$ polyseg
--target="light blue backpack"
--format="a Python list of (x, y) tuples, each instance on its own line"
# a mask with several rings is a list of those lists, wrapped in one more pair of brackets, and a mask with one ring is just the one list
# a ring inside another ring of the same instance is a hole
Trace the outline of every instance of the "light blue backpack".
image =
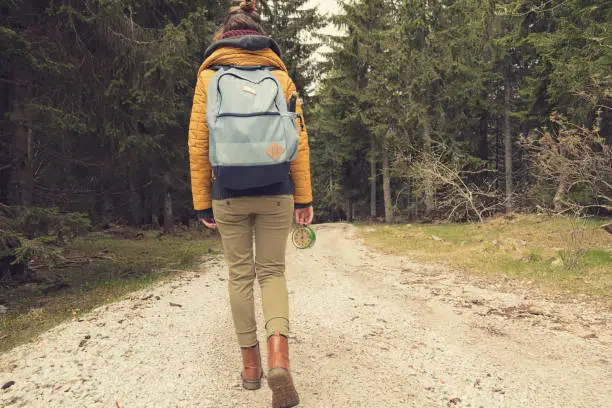
[[(210, 158), (216, 182), (229, 189), (242, 190), (274, 184), (286, 180), (290, 167), (290, 162), (297, 157), (299, 142), (299, 132), (297, 126), (295, 109), (288, 106), (281, 84), (268, 67), (250, 67), (222, 66), (214, 68), (218, 71), (211, 80), (208, 88), (207, 105), (207, 122), (209, 130), (209, 146)], [(296, 104), (292, 97), (291, 105)]]

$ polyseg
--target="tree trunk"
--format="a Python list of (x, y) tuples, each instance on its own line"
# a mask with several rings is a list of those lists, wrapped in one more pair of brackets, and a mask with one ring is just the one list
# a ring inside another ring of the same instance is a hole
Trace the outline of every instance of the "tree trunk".
[(512, 158), (513, 154), (510, 116), (511, 104), (511, 83), (508, 72), (506, 70), (504, 81), (504, 117), (503, 132), (504, 138), (505, 178), (506, 206), (506, 213), (511, 213), (513, 210), (512, 198), (513, 194), (513, 162)]
[[(14, 85), (7, 82), (0, 82), (0, 202), (9, 203), (9, 195), (11, 176), (13, 165), (13, 153), (12, 155), (13, 133), (12, 124), (5, 119), (11, 110), (14, 97)], [(14, 75), (12, 71), (7, 74), (7, 80), (13, 80)]]
[(477, 154), (480, 159), (484, 161), (488, 162), (489, 158), (488, 133), (489, 115), (487, 111), (484, 111), (481, 115), (479, 125), (479, 130), (477, 150)]
[(554, 209), (557, 213), (558, 212), (562, 211), (564, 206), (563, 205), (567, 191), (567, 184), (565, 179), (561, 179), (560, 184), (559, 184), (555, 195), (553, 201)]
[(129, 195), (130, 221), (133, 226), (138, 226), (142, 225), (143, 217), (142, 211), (143, 205), (139, 191), (139, 186), (138, 167), (136, 166), (137, 160), (135, 159), (131, 162), (133, 163), (133, 167), (129, 169), (130, 175), (129, 185), (130, 189)]
[(376, 149), (376, 141), (373, 135), (371, 140), (370, 163), (371, 164), (370, 171), (370, 186), (371, 190), (370, 203), (370, 213), (372, 219), (376, 218), (377, 214), (377, 180)]
[(174, 233), (174, 220), (173, 215), (172, 198), (171, 191), (167, 191), (165, 196), (164, 205), (164, 232), (168, 234)]
[(17, 164), (13, 175), (14, 183), (12, 183), (20, 189), (16, 193), (16, 202), (24, 206), (28, 206), (32, 205), (33, 199), (33, 184), (32, 148), (33, 140), (32, 130), (24, 123), (20, 120), (15, 125), (15, 151), (16, 155), (15, 159)]
[(394, 223), (394, 208), (392, 200), (391, 188), (389, 154), (389, 143), (388, 139), (385, 139), (382, 150), (382, 165), (383, 187), (383, 191), (385, 211), (385, 219), (386, 223)]
[(31, 127), (27, 126), (26, 155), (25, 160), (26, 158), (25, 166), (23, 174), (23, 205), (32, 205), (34, 200), (33, 201), (34, 193), (34, 172), (33, 159), (34, 155), (33, 148), (34, 140), (33, 131)]
[(153, 229), (159, 229), (161, 225), (160, 224), (160, 204), (159, 200), (160, 196), (158, 195), (159, 190), (157, 190), (150, 196), (151, 204), (151, 225)]
[(353, 201), (349, 199), (349, 200), (346, 201), (346, 218), (347, 222), (352, 222), (353, 220)]
[[(152, 228), (156, 229), (160, 229), (160, 205), (161, 187), (164, 187), (159, 182), (154, 181), (148, 188), (148, 197), (150, 217), (150, 223)], [(155, 176), (152, 172), (148, 175), (154, 180)]]
[[(15, 91), (15, 105), (14, 112), (16, 120), (14, 123), (14, 134), (15, 162), (14, 171), (12, 176), (13, 180), (12, 185), (19, 189), (13, 195), (15, 202), (26, 207), (32, 205), (33, 199), (34, 182), (32, 161), (33, 159), (33, 130), (28, 126), (29, 120), (28, 115), (23, 106), (28, 96), (29, 91), (29, 87), (25, 86), (17, 85)], [(23, 79), (19, 82), (26, 82)]]
[(167, 173), (164, 178), (165, 185), (164, 206), (164, 232), (168, 234), (174, 233), (174, 224), (172, 199), (171, 182), (171, 176)]
[[(424, 180), (425, 200), (425, 214), (427, 218), (431, 217), (434, 209), (434, 194), (433, 181), (430, 175), (427, 175)], [(425, 155), (430, 159), (432, 155), (432, 140), (428, 120), (426, 117), (423, 124), (423, 135)]]

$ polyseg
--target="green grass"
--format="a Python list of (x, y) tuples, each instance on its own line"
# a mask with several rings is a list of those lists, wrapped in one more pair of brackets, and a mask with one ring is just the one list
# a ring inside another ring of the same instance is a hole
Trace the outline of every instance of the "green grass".
[[(101, 305), (119, 300), (131, 292), (145, 288), (156, 282), (173, 277), (184, 270), (195, 266), (198, 260), (210, 250), (215, 251), (219, 248), (217, 240), (204, 238), (200, 236), (166, 237), (157, 238), (157, 234), (151, 233), (138, 240), (125, 239), (97, 234), (74, 241), (66, 249), (65, 258), (70, 259), (78, 259), (78, 263), (71, 266), (48, 270), (38, 273), (48, 283), (42, 284), (29, 284), (9, 289), (4, 289), (0, 297), (1, 303), (8, 307), (10, 313), (0, 316), (0, 354), (16, 346), (36, 339), (38, 335), (68, 319), (78, 318), (89, 311)], [(53, 290), (53, 283), (63, 283), (65, 287), (58, 290)]]
[(570, 218), (529, 215), (507, 219), (503, 217), (491, 219), (481, 224), (412, 225), (396, 226), (362, 226), (363, 235), (368, 244), (382, 251), (407, 255), (424, 262), (444, 263), (454, 268), (488, 277), (506, 277), (533, 285), (546, 292), (557, 294), (585, 295), (612, 304), (612, 236), (600, 228), (606, 220), (579, 220)]

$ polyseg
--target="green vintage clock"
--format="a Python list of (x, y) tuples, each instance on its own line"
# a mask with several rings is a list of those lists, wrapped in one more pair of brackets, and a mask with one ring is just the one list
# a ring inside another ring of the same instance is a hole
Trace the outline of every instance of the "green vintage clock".
[(292, 241), (296, 248), (300, 249), (304, 249), (311, 248), (314, 244), (316, 240), (316, 235), (314, 231), (310, 228), (305, 226), (299, 226), (294, 229), (292, 236)]

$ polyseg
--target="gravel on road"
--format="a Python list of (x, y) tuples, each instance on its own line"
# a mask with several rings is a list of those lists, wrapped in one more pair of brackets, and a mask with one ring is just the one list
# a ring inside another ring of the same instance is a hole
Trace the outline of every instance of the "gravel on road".
[[(405, 257), (386, 255), (369, 250), (358, 240), (356, 227), (345, 224), (317, 224), (318, 243), (310, 250), (288, 249), (288, 280), (292, 318), (291, 363), (295, 382), (304, 408), (473, 407), (593, 408), (612, 407), (612, 321), (610, 312), (580, 301), (557, 302), (545, 300), (525, 290), (509, 290), (501, 284), (486, 284), (438, 266), (418, 264)], [(148, 407), (261, 408), (270, 406), (271, 394), (264, 381), (261, 391), (243, 391), (240, 378), (240, 354), (235, 341), (227, 297), (227, 271), (221, 258), (205, 257), (201, 270), (186, 273), (175, 281), (132, 294), (125, 300), (103, 307), (45, 333), (36, 342), (16, 348), (0, 357), (0, 407), (101, 407), (124, 408)], [(264, 342), (263, 317), (259, 314), (260, 340)], [(264, 365), (266, 349), (262, 347)]]

